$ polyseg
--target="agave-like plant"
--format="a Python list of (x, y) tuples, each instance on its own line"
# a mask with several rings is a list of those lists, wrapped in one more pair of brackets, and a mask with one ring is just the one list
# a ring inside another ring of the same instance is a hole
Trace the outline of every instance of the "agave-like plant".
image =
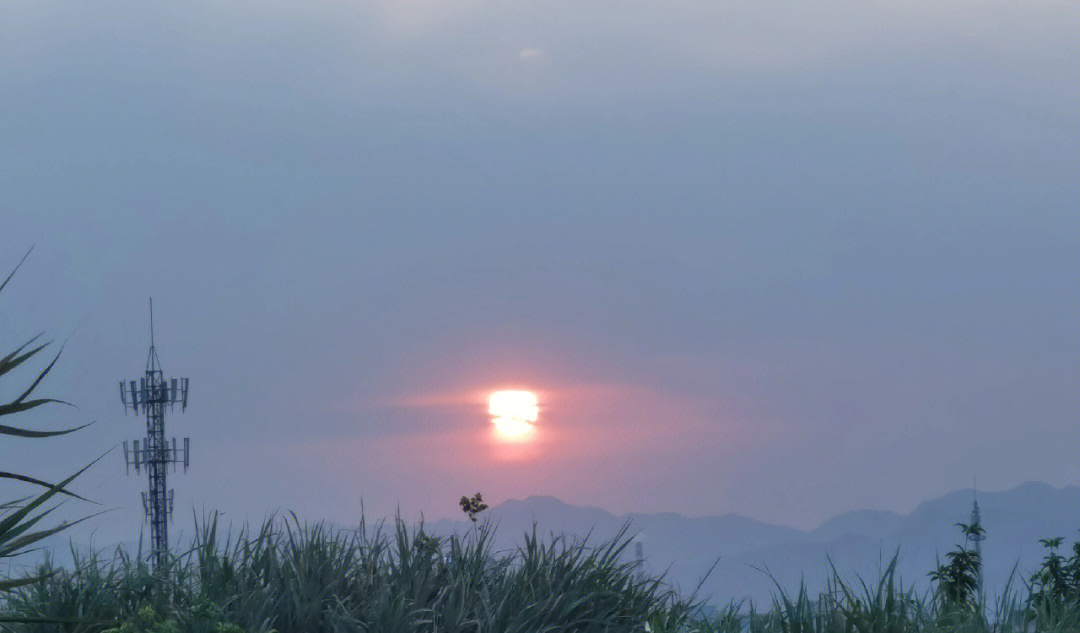
[[(28, 547), (85, 519), (72, 522), (64, 522), (49, 528), (34, 529), (55, 507), (38, 510), (57, 494), (85, 500), (78, 495), (68, 490), (67, 486), (90, 465), (62, 481), (54, 484), (20, 473), (0, 471), (0, 479), (13, 480), (45, 488), (45, 492), (38, 495), (0, 503), (0, 558), (12, 557), (26, 551)], [(61, 430), (49, 431), (33, 430), (4, 423), (13, 416), (50, 403), (67, 404), (53, 398), (33, 397), (34, 391), (53, 368), (60, 355), (59, 350), (49, 363), (37, 373), (36, 378), (12, 401), (0, 404), (0, 435), (18, 438), (43, 438), (64, 435), (83, 428), (89, 424)], [(40, 342), (40, 333), (0, 358), (0, 379), (45, 350), (51, 342)], [(34, 582), (39, 578), (28, 577), (17, 579), (0, 579), (0, 591), (8, 591), (16, 587)], [(0, 284), (1, 293), (28, 255), (29, 251)]]

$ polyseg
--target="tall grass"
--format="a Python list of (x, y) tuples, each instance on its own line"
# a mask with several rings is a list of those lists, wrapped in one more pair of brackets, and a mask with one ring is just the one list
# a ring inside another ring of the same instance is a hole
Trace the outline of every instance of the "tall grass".
[(643, 578), (622, 554), (629, 541), (622, 538), (596, 545), (560, 538), (542, 539), (534, 530), (516, 552), (498, 555), (491, 550), (491, 527), (482, 525), (465, 537), (434, 538), (399, 521), (390, 529), (334, 531), (321, 524), (303, 524), (294, 518), (267, 521), (254, 531), (221, 532), (216, 517), (202, 522), (189, 548), (170, 557), (162, 586), (140, 556), (118, 551), (110, 556), (76, 554), (72, 569), (58, 569), (46, 560), (36, 582), (19, 588), (4, 604), (4, 615), (11, 619), (83, 618), (85, 624), (8, 624), (11, 631), (102, 631), (126, 625), (128, 631), (224, 631), (230, 625), (244, 631), (289, 633), (387, 631), (449, 632), (640, 631), (649, 620), (679, 628), (690, 622), (692, 609), (658, 578)]
[(825, 592), (813, 596), (803, 587), (789, 593), (778, 587), (771, 605), (731, 605), (706, 617), (693, 598), (680, 597), (660, 578), (643, 576), (627, 558), (625, 531), (611, 541), (597, 544), (557, 537), (541, 538), (534, 529), (515, 552), (492, 552), (492, 527), (481, 525), (464, 537), (437, 538), (397, 521), (389, 528), (333, 530), (321, 524), (303, 524), (293, 516), (267, 521), (252, 530), (223, 531), (214, 515), (201, 522), (189, 547), (172, 554), (162, 575), (155, 575), (140, 551), (83, 556), (73, 551), (74, 565), (64, 570), (46, 560), (31, 583), (18, 588), (2, 602), (0, 624), (6, 631), (160, 633), (472, 632), (479, 633), (634, 631), (697, 633), (995, 633), (1080, 631), (1080, 606), (1075, 599), (1046, 595), (1032, 603), (1029, 592), (1008, 590), (993, 604), (960, 609), (942, 593), (919, 595), (899, 583), (892, 564), (873, 582), (847, 582), (834, 570)]
[(161, 633), (466, 632), (480, 633), (629, 631), (724, 633), (1003, 633), (1080, 631), (1080, 604), (1047, 594), (1032, 604), (1028, 596), (1010, 589), (993, 605), (978, 604), (972, 609), (959, 609), (943, 595), (919, 595), (897, 582), (893, 562), (875, 582), (844, 581), (835, 569), (824, 593), (811, 596), (804, 587), (788, 594), (781, 587), (766, 609), (735, 604), (703, 618), (700, 604), (676, 594), (660, 578), (642, 576), (625, 556), (625, 531), (608, 542), (595, 544), (559, 537), (541, 538), (534, 528), (516, 551), (500, 554), (491, 550), (491, 526), (482, 524), (466, 537), (435, 538), (396, 520), (391, 529), (332, 530), (321, 524), (303, 524), (294, 516), (269, 520), (254, 530), (221, 531), (215, 515), (201, 522), (188, 548), (172, 554), (162, 575), (154, 575), (141, 551), (82, 555), (72, 550), (74, 566), (64, 569), (45, 561), (33, 580), (4, 599), (1, 622), (5, 631)]

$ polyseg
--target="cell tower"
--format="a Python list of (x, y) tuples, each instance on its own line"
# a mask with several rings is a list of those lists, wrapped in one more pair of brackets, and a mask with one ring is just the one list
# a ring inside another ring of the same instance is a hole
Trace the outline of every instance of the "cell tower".
[[(977, 581), (979, 596), (983, 597), (983, 571), (985, 568), (985, 563), (982, 558), (981, 544), (986, 538), (985, 532), (982, 529), (968, 534), (967, 539), (969, 545), (973, 545), (974, 549), (979, 560), (979, 571)], [(980, 509), (973, 489), (973, 503), (970, 521), (970, 525), (982, 527)]]
[(135, 439), (130, 450), (127, 441), (122, 442), (127, 474), (134, 465), (137, 474), (146, 469), (148, 476), (148, 491), (142, 493), (143, 508), (151, 527), (152, 560), (156, 569), (162, 569), (168, 552), (167, 524), (171, 519), (173, 507), (173, 491), (166, 487), (167, 466), (171, 464), (175, 473), (177, 464), (182, 464), (186, 473), (189, 465), (189, 438), (183, 438), (182, 448), (178, 450), (176, 438), (172, 438), (170, 446), (165, 437), (165, 408), (172, 410), (178, 403), (186, 411), (188, 392), (188, 378), (165, 380), (154, 345), (152, 299), (150, 305), (150, 346), (144, 376), (137, 381), (120, 382), (120, 393), (125, 412), (129, 410), (146, 416), (146, 436), (144, 440)]
[(644, 578), (645, 574), (645, 562), (644, 545), (642, 539), (642, 534), (638, 534), (633, 540), (634, 550), (633, 555), (634, 559), (633, 563), (635, 572), (640, 578)]

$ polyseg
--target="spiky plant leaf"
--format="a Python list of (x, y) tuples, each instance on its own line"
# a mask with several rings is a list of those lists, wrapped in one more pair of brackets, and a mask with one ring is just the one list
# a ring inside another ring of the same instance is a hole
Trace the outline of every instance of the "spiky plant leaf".
[[(20, 473), (0, 472), (0, 479), (19, 481), (47, 488), (45, 492), (33, 498), (9, 502), (0, 502), (0, 548), (0, 557), (9, 557), (23, 552), (30, 546), (69, 527), (75, 523), (63, 523), (55, 527), (31, 532), (30, 529), (36, 525), (55, 508), (32, 514), (57, 494), (83, 499), (67, 489), (68, 485), (90, 465), (88, 465), (56, 485)], [(63, 348), (56, 355), (37, 375), (27, 388), (13, 401), (0, 405), (0, 416), (11, 416), (51, 403), (68, 404), (55, 398), (40, 398), (28, 399), (56, 364)], [(41, 352), (49, 343), (33, 346), (41, 335), (39, 334), (0, 358), (0, 376), (4, 376)], [(41, 438), (65, 435), (88, 425), (56, 431), (36, 431), (0, 423), (0, 435), (24, 438)], [(0, 592), (7, 592), (33, 582), (33, 579), (12, 579), (0, 582)], [(32, 250), (32, 247), (0, 284), (0, 292), (4, 289)]]
[(94, 423), (88, 423), (73, 428), (56, 431), (36, 431), (15, 427), (0, 425), (0, 435), (8, 435), (27, 438), (43, 438), (64, 435), (80, 430), (89, 426)]
[(9, 544), (0, 548), (0, 558), (8, 557), (13, 553), (19, 552), (30, 545), (69, 528), (97, 516), (102, 513), (97, 513), (71, 522), (65, 521), (54, 527), (38, 531), (25, 534), (17, 538), (11, 540)]
[(0, 547), (11, 537), (11, 533), (18, 529), (23, 522), (29, 520), (28, 515), (61, 491), (76, 478), (102, 458), (100, 457), (92, 462), (50, 489), (32, 500), (31, 502), (17, 510), (0, 522)]
[[(16, 588), (29, 585), (43, 580), (54, 574), (50, 574), (47, 576), (30, 576), (22, 578), (0, 581), (0, 592), (9, 591)], [(0, 621), (11, 621), (1, 619)]]
[(0, 359), (0, 375), (6, 374), (34, 356), (51, 343), (45, 343), (25, 353), (20, 355), (20, 352), (39, 338), (43, 334), (39, 334), (11, 352), (6, 356)]
[(34, 247), (31, 247), (14, 268), (7, 276), (1, 284), (0, 282), (0, 291), (2, 291), (10, 281), (15, 274), (32, 251)]
[[(0, 471), (0, 479), (10, 479), (32, 484), (47, 488), (52, 488), (56, 484), (51, 484), (36, 478), (11, 472)], [(90, 501), (79, 495), (66, 490), (59, 490), (61, 494), (73, 497), (83, 501)], [(4, 505), (0, 505), (1, 510)]]

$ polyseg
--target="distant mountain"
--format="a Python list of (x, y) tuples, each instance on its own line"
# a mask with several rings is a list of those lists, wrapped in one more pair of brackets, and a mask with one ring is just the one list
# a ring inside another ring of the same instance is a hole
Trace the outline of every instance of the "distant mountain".
[(808, 533), (813, 539), (826, 542), (837, 540), (849, 536), (861, 536), (871, 538), (879, 538), (885, 534), (893, 534), (897, 532), (902, 524), (905, 517), (898, 513), (888, 511), (868, 510), (859, 510), (838, 515), (826, 521), (821, 526)]
[[(623, 526), (643, 544), (647, 566), (657, 572), (668, 571), (668, 579), (685, 590), (695, 589), (703, 576), (717, 563), (701, 587), (701, 594), (716, 603), (741, 600), (768, 601), (778, 586), (794, 591), (803, 580), (811, 590), (822, 589), (832, 566), (844, 577), (875, 580), (894, 553), (898, 553), (898, 571), (903, 582), (927, 589), (927, 576), (938, 558), (957, 544), (959, 531), (954, 524), (970, 517), (973, 491), (968, 488), (924, 502), (908, 515), (884, 511), (864, 510), (841, 514), (808, 531), (765, 523), (735, 515), (691, 518), (672, 513), (615, 515), (596, 508), (580, 508), (551, 497), (534, 497), (502, 503), (488, 510), (484, 519), (497, 524), (495, 546), (509, 550), (522, 543), (522, 535), (536, 525), (540, 534), (555, 533), (590, 538), (592, 542), (613, 538)], [(1000, 591), (1015, 567), (1026, 579), (1043, 555), (1038, 539), (1051, 536), (1080, 537), (1080, 488), (1069, 486), (1062, 489), (1031, 481), (1009, 491), (977, 493), (988, 538), (983, 544), (988, 592)], [(428, 525), (428, 529), (440, 534), (461, 533), (470, 528), (469, 522), (444, 520)]]
[[(969, 519), (973, 493), (969, 488), (926, 501), (908, 515), (867, 509), (836, 515), (810, 531), (774, 525), (735, 515), (688, 517), (672, 513), (616, 515), (598, 508), (578, 507), (546, 495), (506, 501), (486, 511), (481, 518), (497, 525), (494, 541), (497, 550), (508, 551), (520, 546), (535, 524), (540, 535), (559, 534), (597, 542), (613, 538), (622, 528), (643, 544), (646, 568), (654, 573), (667, 573), (668, 580), (686, 592), (692, 591), (710, 569), (699, 594), (717, 604), (746, 600), (768, 603), (778, 586), (794, 591), (802, 580), (812, 592), (823, 588), (832, 566), (844, 577), (875, 580), (894, 553), (898, 553), (898, 572), (905, 585), (913, 583), (922, 590), (928, 588), (927, 577), (939, 557), (956, 545), (959, 533), (955, 523)], [(1043, 556), (1039, 538), (1063, 536), (1069, 543), (1080, 534), (1080, 488), (1069, 486), (1062, 488), (1031, 482), (1007, 491), (977, 493), (988, 538), (983, 544), (988, 594), (1002, 590), (1015, 566), (1025, 580)], [(424, 528), (437, 534), (464, 533), (473, 525), (465, 519), (430, 522)], [(63, 534), (49, 541), (59, 563), (70, 560), (68, 537)], [(95, 539), (95, 548), (79, 545), (78, 549), (114, 550), (116, 544), (104, 534)], [(136, 546), (133, 540), (126, 543), (130, 550)]]

